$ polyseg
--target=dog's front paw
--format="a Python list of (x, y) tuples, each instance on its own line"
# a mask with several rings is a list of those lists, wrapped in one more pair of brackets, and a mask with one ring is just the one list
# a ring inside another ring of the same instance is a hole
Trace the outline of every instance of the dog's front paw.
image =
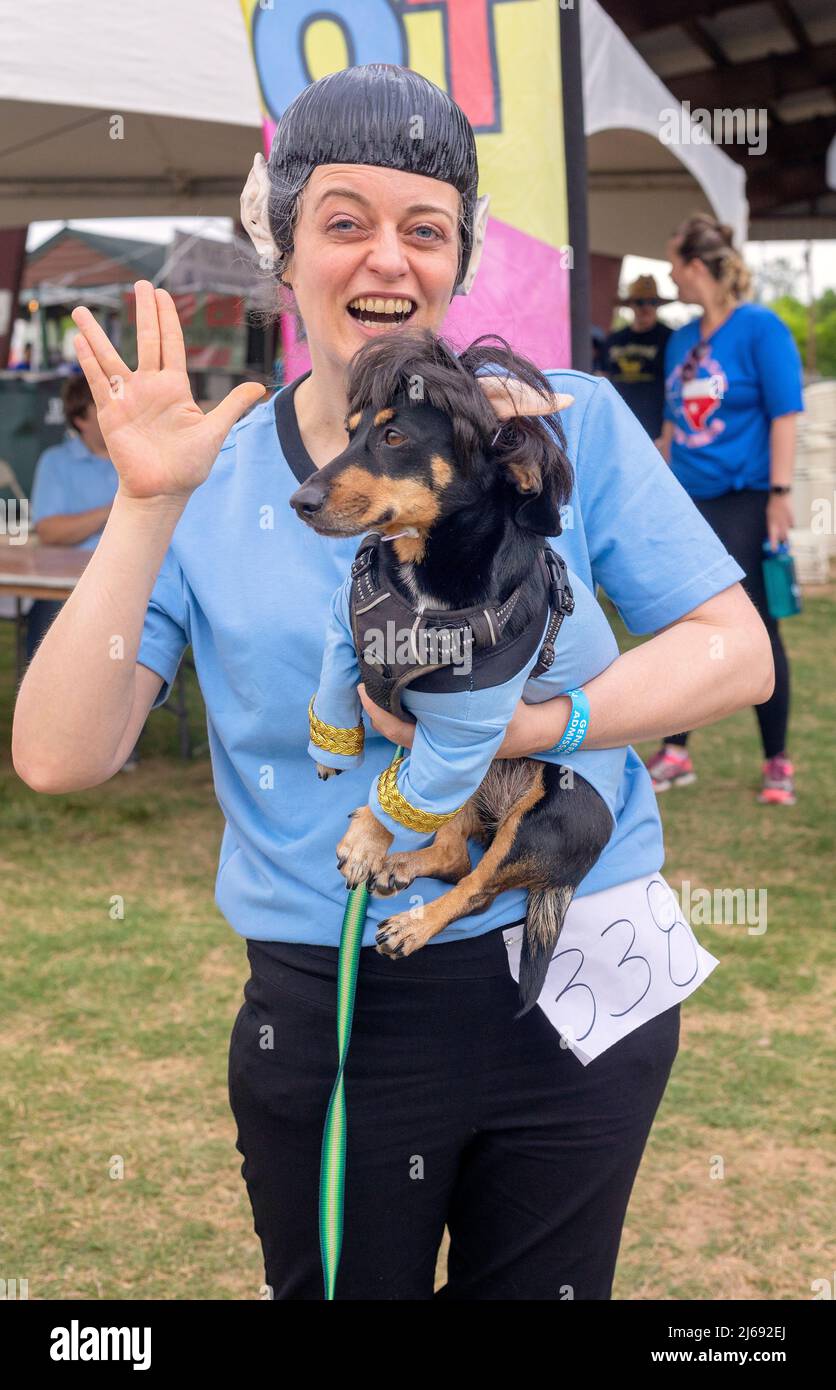
[(422, 913), (411, 910), (396, 915), (382, 922), (375, 936), (377, 953), (395, 958), (400, 958), (411, 954), (424, 946), (434, 933), (428, 923), (422, 921)]
[(317, 775), (320, 780), (326, 780), (331, 777), (337, 775), (341, 775), (343, 769), (338, 769), (330, 767), (321, 763), (316, 763), (316, 767)]
[(337, 846), (338, 867), (350, 888), (366, 881), (370, 882), (382, 869), (388, 847), (393, 838), (392, 834), (382, 826), (368, 806), (362, 806), (351, 813), (349, 828)]
[(381, 897), (391, 896), (401, 891), (410, 885), (416, 877), (416, 873), (410, 866), (413, 855), (407, 853), (387, 856), (384, 861), (380, 870), (374, 877), (371, 883), (371, 891), (374, 896)]

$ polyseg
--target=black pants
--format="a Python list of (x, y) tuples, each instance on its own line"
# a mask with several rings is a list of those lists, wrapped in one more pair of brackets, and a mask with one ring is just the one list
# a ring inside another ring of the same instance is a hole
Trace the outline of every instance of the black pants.
[[(704, 518), (714, 530), (729, 552), (745, 571), (745, 577), (741, 582), (762, 617), (770, 638), (775, 668), (775, 689), (769, 700), (755, 707), (765, 758), (769, 759), (785, 751), (789, 710), (790, 685), (788, 660), (780, 635), (778, 623), (769, 613), (762, 570), (763, 542), (767, 537), (766, 508), (769, 494), (764, 490), (748, 490), (729, 493), (713, 499), (692, 499)], [(667, 736), (665, 742), (686, 746), (688, 736), (688, 732)]]
[[(626, 1208), (648, 1135), (679, 1045), (679, 1004), (643, 1025), (584, 1068), (537, 1006), (517, 1022), (518, 997), (500, 927), (475, 938), (431, 945), (398, 962), (362, 948), (345, 1086), (348, 1125), (344, 1243), (335, 1296), (340, 1300), (430, 1300), (444, 1224), (450, 1228), (448, 1282), (434, 1297), (465, 1300), (609, 1299)], [(323, 1299), (318, 1228), (318, 1189), (324, 1120), (336, 1069), (336, 948), (247, 941), (251, 973), (230, 1040), (229, 1089), (247, 1186), (273, 1299)]]

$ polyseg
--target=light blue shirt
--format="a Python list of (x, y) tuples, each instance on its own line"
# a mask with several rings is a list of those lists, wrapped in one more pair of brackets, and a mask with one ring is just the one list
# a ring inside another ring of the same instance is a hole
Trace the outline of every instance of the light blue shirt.
[[(235, 931), (246, 937), (338, 946), (347, 895), (334, 852), (352, 810), (368, 801), (370, 781), (391, 762), (394, 746), (374, 731), (365, 715), (364, 765), (322, 782), (308, 753), (308, 707), (320, 678), (333, 596), (344, 581), (361, 538), (322, 538), (301, 522), (289, 506), (290, 494), (316, 470), (301, 441), (291, 399), (300, 377), (233, 427), (207, 479), (192, 495), (176, 527), (150, 598), (137, 659), (164, 678), (155, 706), (166, 700), (185, 647), (190, 642), (205, 703), (215, 789), (226, 823), (220, 850), (215, 902)], [(573, 394), (575, 401), (562, 417), (576, 480), (562, 535), (548, 540), (590, 592), (600, 582), (633, 633), (653, 633), (741, 579), (743, 573), (672, 474), (638, 421), (608, 381), (570, 370), (548, 373), (555, 391)], [(580, 896), (661, 869), (664, 859), (661, 823), (650, 778), (636, 752), (629, 747), (615, 802), (616, 825), (608, 845), (577, 891)], [(527, 894), (517, 888), (499, 895), (488, 909), (449, 925), (431, 945), (484, 932), (524, 918)], [(440, 896), (450, 885), (422, 877), (396, 896), (369, 899), (363, 943), (371, 946), (382, 919)], [(470, 841), (474, 866), (484, 850)]]
[[(61, 443), (46, 449), (40, 457), (36, 466), (30, 502), (29, 517), (32, 525), (54, 515), (77, 514), (112, 503), (118, 489), (118, 474), (109, 459), (92, 453), (79, 437), (72, 435)], [(72, 548), (95, 549), (104, 531), (101, 527), (97, 532), (74, 544)]]
[[(526, 679), (538, 658), (539, 649), (512, 679), (485, 689), (469, 690), (465, 663), (458, 652), (460, 689), (445, 693), (420, 692), (407, 685), (401, 693), (401, 703), (417, 720), (413, 744), (398, 768), (397, 789), (410, 805), (422, 811), (444, 814), (459, 809), (478, 788), (502, 742), (508, 724), (520, 699), (536, 704), (579, 686), (607, 668), (619, 655), (617, 643), (604, 614), (591, 593), (571, 570), (567, 576), (575, 601), (574, 613), (564, 616), (555, 645), (555, 660), (539, 678)], [(362, 677), (350, 629), (350, 575), (333, 597), (323, 663), (313, 713), (325, 723), (344, 729), (358, 725), (363, 709), (355, 687)], [(604, 799), (613, 818), (624, 771), (627, 749), (580, 749), (572, 754), (542, 754), (537, 757), (571, 768), (590, 782)], [(386, 811), (380, 803), (377, 777), (373, 778), (367, 802), (377, 819), (393, 834), (390, 853), (413, 851), (431, 843), (434, 834), (410, 829)], [(316, 762), (339, 769), (361, 766), (365, 753), (346, 755), (323, 750), (311, 739), (307, 751)], [(542, 626), (542, 644), (549, 621)]]

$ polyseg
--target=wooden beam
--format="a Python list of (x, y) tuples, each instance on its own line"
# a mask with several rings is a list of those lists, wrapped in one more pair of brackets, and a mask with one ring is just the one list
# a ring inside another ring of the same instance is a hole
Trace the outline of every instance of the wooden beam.
[(657, 29), (701, 18), (713, 17), (720, 13), (752, 4), (754, 0), (601, 0), (602, 6), (629, 38), (633, 39)]
[(700, 22), (699, 18), (692, 18), (683, 21), (681, 26), (694, 44), (701, 49), (712, 62), (717, 70), (728, 70), (730, 60), (718, 42), (714, 39)]
[[(814, 49), (806, 27), (787, 0), (772, 0), (782, 21), (792, 35), (801, 54), (808, 60)], [(836, 73), (828, 85), (831, 93), (836, 93)]]
[(808, 163), (800, 162), (791, 165), (787, 164), (749, 176), (746, 190), (751, 217), (761, 217), (779, 214), (789, 204), (820, 197), (828, 193), (824, 163), (818, 158)]
[(767, 146), (763, 154), (749, 154), (747, 144), (728, 143), (717, 146), (730, 158), (745, 168), (749, 181), (765, 174), (772, 178), (783, 164), (804, 163), (819, 160), (824, 169), (824, 158), (829, 147), (836, 134), (836, 114), (795, 123), (769, 124)]
[(792, 36), (797, 46), (802, 53), (807, 54), (811, 51), (813, 47), (806, 29), (801, 20), (787, 0), (772, 0), (773, 5), (781, 21)]
[(767, 147), (763, 156), (748, 157), (750, 170), (755, 173), (760, 165), (772, 160), (787, 161), (815, 158), (825, 155), (836, 133), (836, 114), (820, 116), (797, 122), (788, 122), (768, 130)]
[(699, 70), (665, 78), (665, 84), (678, 100), (689, 100), (692, 106), (714, 107), (764, 105), (788, 95), (805, 91), (818, 86), (830, 86), (836, 79), (836, 43), (813, 47), (808, 53), (771, 54), (759, 59), (733, 64), (722, 76), (715, 71)]

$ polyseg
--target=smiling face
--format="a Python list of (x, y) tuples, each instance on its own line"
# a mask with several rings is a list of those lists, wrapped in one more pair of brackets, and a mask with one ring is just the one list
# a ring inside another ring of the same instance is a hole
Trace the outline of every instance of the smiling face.
[(420, 552), (427, 532), (441, 517), (448, 515), (462, 503), (466, 490), (454, 464), (452, 427), (446, 415), (427, 404), (358, 411), (348, 419), (349, 444), (344, 452), (321, 469), (289, 498), (299, 517), (320, 534), (332, 536), (357, 535), (373, 527), (389, 535), (410, 526), (420, 533), (413, 541), (398, 541), (398, 554), (404, 559)]
[(459, 193), (452, 185), (431, 177), (382, 167), (351, 164), (332, 164), (315, 167), (304, 189), (294, 233), (294, 247), (282, 277), (292, 286), (313, 358), (323, 353), (334, 366), (345, 368), (352, 357), (370, 338), (396, 331), (400, 322), (440, 331), (455, 286), (459, 255)]

